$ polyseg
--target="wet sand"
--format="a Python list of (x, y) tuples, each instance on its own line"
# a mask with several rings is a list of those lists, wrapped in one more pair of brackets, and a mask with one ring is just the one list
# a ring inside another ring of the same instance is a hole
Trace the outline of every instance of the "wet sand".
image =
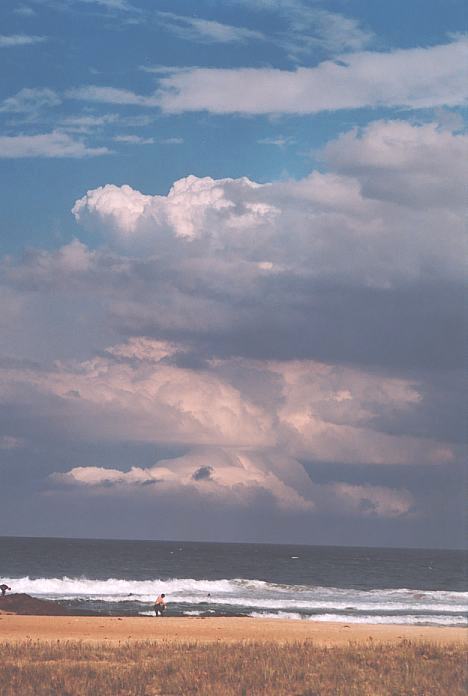
[(46, 640), (51, 641), (81, 640), (86, 642), (103, 641), (128, 641), (209, 642), (257, 641), (279, 643), (308, 640), (322, 646), (343, 645), (351, 641), (362, 643), (370, 640), (380, 642), (398, 642), (404, 639), (415, 641), (429, 641), (444, 645), (466, 642), (468, 634), (466, 628), (355, 624), (232, 617), (227, 618), (173, 617), (168, 616), (160, 618), (145, 617), (21, 616), (4, 613), (0, 615), (0, 641)]

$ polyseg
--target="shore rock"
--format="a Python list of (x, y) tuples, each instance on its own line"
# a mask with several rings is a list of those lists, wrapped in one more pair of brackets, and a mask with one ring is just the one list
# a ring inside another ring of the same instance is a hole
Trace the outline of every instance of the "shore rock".
[[(56, 602), (35, 598), (23, 593), (13, 593), (0, 598), (0, 613), (6, 613), (22, 615), (62, 616), (76, 614)], [(88, 616), (92, 612), (87, 612)]]

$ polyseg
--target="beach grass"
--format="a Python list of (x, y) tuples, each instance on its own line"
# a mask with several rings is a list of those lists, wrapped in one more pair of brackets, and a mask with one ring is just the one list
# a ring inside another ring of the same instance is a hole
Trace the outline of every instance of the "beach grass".
[(159, 694), (164, 696), (198, 694), (205, 696), (251, 696), (277, 694), (283, 696), (387, 696), (406, 695), (423, 696), (442, 695), (458, 696), (466, 693), (466, 653), (464, 644), (441, 646), (431, 643), (403, 641), (397, 644), (351, 643), (347, 646), (319, 647), (308, 641), (285, 644), (259, 643), (191, 643), (157, 642), (95, 643), (75, 641), (24, 641), (1, 644), (0, 689), (2, 696), (87, 696), (92, 693), (101, 696), (147, 696)]

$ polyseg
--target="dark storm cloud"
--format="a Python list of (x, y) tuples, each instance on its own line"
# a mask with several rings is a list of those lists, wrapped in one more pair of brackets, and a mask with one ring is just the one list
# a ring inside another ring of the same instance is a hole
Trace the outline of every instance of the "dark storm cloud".
[[(199, 287), (199, 305), (193, 295), (187, 295), (187, 302), (195, 314), (181, 328), (165, 318), (164, 308), (152, 311), (140, 304), (140, 315), (116, 316), (115, 320), (120, 332), (137, 335), (142, 334), (182, 342), (197, 348), (200, 358), (217, 356), (230, 357), (235, 355), (258, 359), (311, 359), (387, 368), (455, 369), (464, 365), (464, 332), (462, 322), (466, 289), (459, 284), (412, 285), (395, 289), (366, 288), (323, 285), (297, 277), (289, 276), (260, 281), (249, 296), (236, 303), (218, 293), (210, 295), (209, 288)], [(202, 313), (210, 302), (223, 314), (221, 326), (216, 322), (216, 311), (210, 316)], [(185, 289), (176, 284), (175, 288), (183, 305)], [(155, 293), (153, 309), (157, 303), (164, 304), (163, 295)]]
[[(43, 321), (50, 315), (51, 292), (58, 311), (61, 333), (66, 335), (65, 327), (76, 322), (76, 313), (83, 317), (95, 336), (104, 328), (107, 336), (144, 335), (176, 341), (187, 345), (188, 350), (170, 358), (182, 366), (202, 367), (205, 357), (236, 355), (259, 359), (311, 359), (387, 367), (433, 369), (462, 367), (464, 363), (464, 338), (462, 321), (466, 290), (458, 281), (406, 283), (401, 287), (379, 288), (345, 284), (339, 279), (323, 283), (294, 272), (275, 274), (268, 278), (244, 270), (244, 278), (235, 281), (235, 267), (226, 267), (232, 276), (215, 283), (216, 263), (204, 265), (203, 272), (189, 265), (179, 267), (164, 263), (164, 259), (134, 260), (126, 259), (119, 265), (112, 256), (95, 252), (88, 268), (75, 270), (65, 275), (57, 262), (49, 259), (50, 273), (46, 280), (46, 288), (36, 276), (34, 291), (29, 290), (26, 311), (32, 306), (37, 313), (43, 311)], [(28, 275), (28, 267), (18, 266), (11, 278), (19, 293)], [(77, 335), (69, 326), (68, 339)], [(77, 336), (78, 343), (87, 337)]]
[[(90, 191), (73, 206), (75, 217), (104, 239), (105, 246), (92, 250), (77, 240), (54, 251), (28, 250), (20, 260), (6, 259), (1, 266), (0, 312), (0, 500), (8, 517), (23, 493), (25, 522), (42, 514), (45, 534), (67, 508), (78, 518), (65, 533), (138, 536), (287, 539), (334, 543), (354, 539), (366, 544), (376, 529), (382, 543), (449, 543), (459, 518), (463, 449), (461, 374), (464, 362), (462, 320), (464, 308), (463, 203), (459, 185), (446, 197), (448, 173), (464, 177), (467, 136), (439, 132), (436, 127), (379, 122), (361, 133), (354, 131), (324, 150), (330, 172), (314, 172), (301, 180), (260, 186), (246, 179), (185, 178), (175, 183), (168, 196), (146, 196), (128, 186), (106, 186)], [(152, 520), (158, 531), (145, 531)], [(24, 529), (17, 520), (10, 530)]]
[(209, 466), (204, 466), (199, 468), (193, 473), (192, 477), (194, 481), (208, 480), (212, 478), (211, 477), (213, 472), (213, 467)]

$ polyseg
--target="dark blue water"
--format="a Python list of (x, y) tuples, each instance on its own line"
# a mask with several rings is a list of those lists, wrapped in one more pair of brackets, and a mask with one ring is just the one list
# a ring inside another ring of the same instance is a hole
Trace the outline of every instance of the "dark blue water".
[(294, 619), (337, 620), (360, 622), (460, 625), (465, 622), (468, 595), (466, 579), (467, 553), (459, 551), (359, 548), (181, 542), (0, 538), (0, 575), (15, 591), (55, 600), (79, 610), (91, 609), (113, 614), (143, 614), (150, 611), (156, 595), (164, 591), (169, 601), (169, 612), (174, 615), (234, 615), (275, 616)]

